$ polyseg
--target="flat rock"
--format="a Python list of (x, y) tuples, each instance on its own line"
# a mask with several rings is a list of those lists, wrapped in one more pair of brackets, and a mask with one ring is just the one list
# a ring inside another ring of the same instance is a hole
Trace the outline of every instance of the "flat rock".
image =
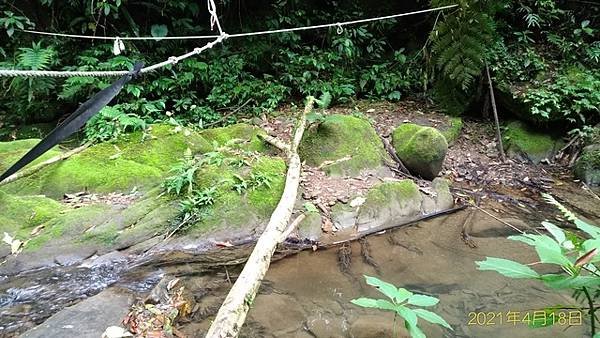
[(99, 338), (108, 327), (113, 325), (118, 326), (123, 318), (128, 312), (129, 308), (133, 301), (133, 294), (124, 289), (112, 288), (104, 291), (73, 306), (66, 308), (49, 318), (43, 323), (21, 335), (24, 338), (72, 337), (85, 338)]

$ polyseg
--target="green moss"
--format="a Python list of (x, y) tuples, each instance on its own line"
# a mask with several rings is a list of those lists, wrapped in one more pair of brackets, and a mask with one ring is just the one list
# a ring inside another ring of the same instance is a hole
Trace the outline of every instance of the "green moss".
[[(3, 172), (11, 166), (17, 161), (40, 141), (39, 139), (25, 139), (8, 142), (0, 142), (0, 171)], [(60, 154), (58, 147), (55, 147), (47, 152), (31, 164), (28, 165), (28, 167), (46, 160)]]
[(90, 229), (97, 225), (101, 224), (112, 216), (111, 206), (104, 204), (96, 204), (76, 209), (70, 210), (48, 222), (43, 231), (37, 236), (30, 240), (25, 249), (32, 251), (39, 249), (45, 244), (50, 241), (56, 239), (77, 238), (83, 234), (86, 229)]
[(318, 166), (327, 161), (336, 161), (348, 156), (352, 159), (324, 166), (323, 169), (328, 173), (333, 175), (356, 174), (363, 169), (372, 168), (379, 168), (387, 155), (377, 134), (370, 124), (366, 121), (352, 116), (342, 115), (329, 115), (316, 128), (312, 128), (306, 131), (299, 148), (300, 157), (310, 165)]
[(13, 196), (0, 191), (0, 232), (6, 232), (12, 235), (17, 235), (22, 239), (26, 239), (33, 228), (59, 215), (63, 208), (61, 204), (43, 196)]
[(394, 130), (392, 134), (392, 143), (398, 156), (410, 171), (427, 179), (433, 179), (439, 174), (447, 151), (448, 145), (445, 137), (439, 131), (434, 128), (421, 126), (413, 124), (403, 124)]
[(463, 124), (462, 118), (458, 117), (450, 117), (449, 120), (449, 126), (448, 126), (441, 131), (443, 136), (445, 137), (448, 144), (453, 144), (460, 135), (462, 130)]
[(148, 133), (137, 132), (123, 136), (113, 143), (104, 143), (93, 146), (79, 154), (73, 156), (67, 160), (51, 165), (38, 173), (5, 186), (7, 191), (22, 194), (45, 194), (54, 198), (59, 198), (65, 193), (87, 190), (96, 193), (103, 193), (119, 191), (128, 191), (135, 187), (142, 189), (159, 184), (172, 166), (180, 160), (188, 147), (195, 153), (208, 151), (212, 149), (209, 143), (197, 133), (183, 130), (175, 133), (175, 127), (164, 125), (154, 125)]
[(211, 143), (215, 143), (219, 146), (229, 145), (234, 148), (240, 148), (245, 150), (263, 152), (269, 149), (268, 146), (256, 135), (264, 134), (264, 131), (258, 127), (243, 123), (241, 123), (221, 128), (208, 129), (201, 132), (202, 136)]
[(247, 197), (251, 207), (255, 209), (259, 216), (265, 217), (269, 217), (281, 198), (285, 184), (286, 164), (282, 159), (278, 158), (262, 157), (252, 166), (252, 173), (256, 174), (260, 174), (270, 178), (270, 187), (264, 185), (249, 191)]
[(378, 210), (383, 206), (392, 203), (397, 203), (401, 206), (404, 206), (416, 201), (420, 201), (422, 198), (417, 185), (411, 180), (400, 180), (402, 181), (389, 182), (385, 182), (378, 185), (369, 190), (367, 194), (365, 203), (361, 206), (361, 210), (369, 211), (370, 210)]
[(550, 157), (555, 150), (556, 142), (550, 135), (540, 133), (532, 130), (526, 125), (519, 121), (513, 121), (506, 126), (503, 136), (503, 141), (505, 149), (509, 154), (511, 156), (524, 157), (535, 163), (539, 163), (542, 159)]
[(577, 161), (574, 169), (574, 173), (576, 177), (584, 181), (589, 185), (594, 186), (600, 186), (600, 145), (595, 145), (597, 146), (592, 145), (585, 148), (581, 156)]

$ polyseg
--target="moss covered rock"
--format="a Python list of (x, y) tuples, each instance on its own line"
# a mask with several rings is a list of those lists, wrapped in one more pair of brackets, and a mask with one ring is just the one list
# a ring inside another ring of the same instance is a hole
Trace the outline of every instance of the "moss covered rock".
[[(154, 125), (145, 133), (140, 132), (124, 135), (114, 142), (95, 145), (84, 151), (65, 160), (52, 165), (31, 176), (7, 185), (2, 189), (10, 192), (27, 195), (42, 194), (55, 198), (61, 197), (66, 193), (86, 190), (97, 193), (103, 193), (121, 191), (128, 191), (135, 187), (142, 189), (157, 185), (173, 165), (178, 162), (187, 148), (191, 149), (194, 154), (208, 151), (212, 149), (211, 144), (197, 133), (187, 130), (179, 130), (169, 125)], [(9, 153), (10, 157), (16, 159), (37, 142), (37, 140), (22, 140), (8, 143), (13, 147), (18, 147), (22, 150)], [(43, 156), (42, 160), (54, 154), (50, 152)]]
[(409, 123), (406, 123), (401, 125), (392, 132), (392, 143), (398, 156), (411, 172), (429, 180), (435, 178), (441, 170), (448, 148), (448, 144), (445, 137), (439, 131), (434, 128), (421, 126)]
[(306, 131), (299, 148), (300, 157), (310, 165), (317, 166), (323, 165), (323, 169), (330, 175), (354, 175), (365, 169), (378, 169), (383, 165), (387, 155), (384, 149), (382, 142), (373, 127), (365, 120), (353, 116), (341, 115), (329, 115), (317, 127), (310, 128)]
[(363, 231), (376, 227), (397, 224), (410, 220), (420, 214), (423, 198), (419, 191), (418, 186), (411, 180), (400, 180), (402, 181), (386, 182), (382, 183), (372, 188), (367, 194), (365, 203), (360, 207), (357, 222), (358, 231)]
[(0, 234), (6, 232), (13, 236), (20, 238), (27, 239), (31, 231), (37, 226), (58, 216), (63, 208), (61, 204), (51, 199), (41, 196), (14, 196), (0, 191)]
[(587, 184), (591, 186), (600, 186), (600, 143), (595, 145), (588, 146), (583, 150), (582, 154), (576, 163), (574, 171), (575, 176), (583, 181)]
[(528, 161), (538, 165), (542, 160), (552, 158), (554, 154), (560, 147), (559, 141), (553, 138), (552, 136), (535, 131), (525, 124), (519, 121), (513, 121), (507, 125), (503, 134), (503, 144), (506, 152), (509, 157), (523, 161)]
[(265, 134), (264, 130), (258, 127), (243, 123), (240, 123), (220, 128), (208, 129), (201, 132), (201, 136), (208, 140), (211, 144), (215, 144), (218, 146), (224, 146), (226, 145), (233, 148), (240, 148), (245, 150), (262, 152), (268, 150), (268, 146), (257, 136), (261, 134)]
[[(8, 142), (0, 142), (0, 171), (3, 172), (9, 168), (40, 141), (40, 139), (24, 139)], [(57, 146), (47, 152), (28, 166), (28, 167), (44, 161), (61, 153)]]

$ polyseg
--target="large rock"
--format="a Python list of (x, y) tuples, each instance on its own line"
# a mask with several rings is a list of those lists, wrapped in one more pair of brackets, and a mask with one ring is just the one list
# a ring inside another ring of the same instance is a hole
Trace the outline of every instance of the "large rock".
[(412, 180), (403, 180), (394, 182), (384, 182), (372, 188), (366, 196), (366, 202), (360, 207), (356, 224), (359, 232), (382, 226), (397, 225), (415, 218), (421, 213), (421, 205), (423, 198), (419, 191), (418, 187)]
[(409, 123), (405, 123), (395, 129), (392, 135), (392, 143), (398, 156), (409, 170), (413, 173), (426, 179), (431, 180), (437, 176), (441, 170), (448, 148), (448, 144), (445, 137), (439, 131), (434, 128), (421, 126)]
[(551, 159), (560, 147), (560, 141), (553, 138), (552, 136), (532, 130), (529, 126), (519, 121), (513, 121), (507, 125), (503, 134), (503, 144), (508, 156), (517, 160), (526, 161), (536, 164), (540, 163), (543, 159)]
[(329, 115), (318, 126), (310, 128), (306, 131), (299, 148), (300, 157), (309, 165), (320, 166), (330, 175), (354, 175), (365, 169), (378, 169), (382, 167), (387, 156), (382, 142), (373, 127), (365, 120), (356, 117), (344, 115)]
[[(23, 195), (37, 195), (42, 194), (54, 198), (60, 198), (66, 193), (85, 191), (103, 193), (120, 191), (125, 193), (135, 187), (141, 190), (155, 186), (181, 158), (188, 147), (195, 154), (209, 151), (213, 148), (208, 141), (195, 132), (166, 125), (154, 125), (146, 133), (138, 132), (124, 135), (112, 143), (101, 143), (71, 157), (67, 160), (55, 163), (35, 174), (6, 185), (1, 189)], [(0, 145), (0, 168), (4, 168), (13, 163), (40, 140), (21, 140)], [(57, 150), (46, 154), (43, 158), (58, 154)]]
[(600, 144), (588, 146), (584, 149), (580, 157), (577, 161), (575, 167), (574, 173), (577, 178), (580, 179), (590, 186), (600, 186)]
[(71, 307), (66, 308), (54, 315), (38, 326), (24, 333), (21, 337), (28, 338), (69, 337), (96, 338), (101, 337), (105, 330), (110, 326), (120, 326), (122, 320), (129, 311), (129, 307), (133, 303), (134, 297), (131, 291), (124, 289), (111, 288), (106, 290)]

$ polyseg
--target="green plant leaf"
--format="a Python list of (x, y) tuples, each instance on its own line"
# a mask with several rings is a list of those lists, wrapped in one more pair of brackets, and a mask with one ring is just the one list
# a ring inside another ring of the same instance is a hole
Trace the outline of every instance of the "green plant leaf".
[(412, 292), (402, 288), (396, 288), (393, 284), (385, 282), (375, 277), (367, 276), (365, 274), (365, 279), (367, 284), (376, 287), (378, 291), (379, 291), (386, 296), (395, 301), (397, 304), (402, 302), (412, 296)]
[(420, 328), (417, 328), (419, 327), (415, 325), (411, 325), (408, 321), (405, 321), (405, 327), (408, 331), (412, 338), (426, 338), (426, 336)]
[(397, 306), (395, 310), (396, 310), (397, 314), (401, 316), (409, 325), (414, 326), (416, 327), (418, 322), (417, 313), (416, 315), (415, 311), (407, 307), (403, 306)]
[(168, 32), (168, 29), (166, 25), (156, 25), (156, 24), (151, 26), (151, 35), (154, 37), (163, 37), (167, 36)]
[[(599, 249), (600, 251), (600, 239), (590, 239), (585, 241), (582, 245), (583, 248), (585, 252), (588, 252), (593, 250), (594, 249)], [(591, 262), (599, 262), (600, 260), (600, 255), (597, 255), (592, 258)]]
[(562, 252), (560, 245), (550, 237), (543, 235), (535, 235), (535, 249), (538, 254), (542, 263), (547, 263), (568, 266), (573, 265), (570, 261)]
[(486, 270), (495, 271), (505, 276), (513, 278), (539, 278), (540, 276), (538, 273), (529, 267), (520, 263), (506, 259), (490, 257), (486, 257), (486, 261), (480, 261), (476, 262), (479, 270), (486, 271)]
[(309, 202), (305, 202), (303, 206), (306, 211), (312, 213), (317, 213), (319, 212), (315, 205)]
[(574, 222), (577, 227), (595, 239), (600, 239), (600, 228), (587, 223), (581, 220), (577, 219)]
[(417, 315), (417, 316), (431, 323), (438, 324), (450, 329), (452, 329), (452, 327), (440, 316), (433, 312), (423, 309), (415, 309), (413, 310)]
[(542, 222), (542, 226), (554, 237), (559, 244), (562, 244), (566, 239), (566, 237), (564, 231), (555, 225), (549, 222)]
[(600, 286), (600, 278), (595, 276), (575, 276), (565, 275), (551, 274), (541, 275), (541, 280), (549, 287), (555, 289), (575, 289), (585, 287), (596, 287)]
[(437, 298), (425, 295), (418, 294), (414, 294), (408, 298), (408, 304), (419, 306), (432, 306), (436, 305), (439, 301)]
[(386, 300), (382, 299), (360, 298), (356, 299), (351, 300), (351, 304), (352, 303), (359, 306), (367, 308), (375, 308), (379, 309), (392, 311), (396, 311), (396, 306), (392, 303)]

